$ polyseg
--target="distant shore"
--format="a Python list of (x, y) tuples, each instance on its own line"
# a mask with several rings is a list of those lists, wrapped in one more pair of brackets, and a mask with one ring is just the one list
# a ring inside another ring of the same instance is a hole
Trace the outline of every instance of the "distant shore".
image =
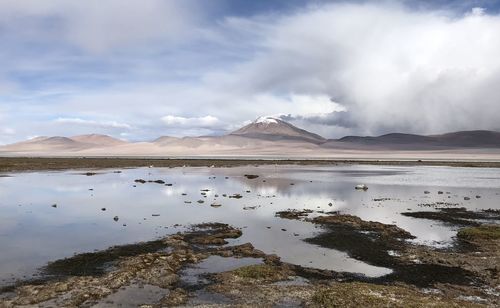
[(87, 157), (0, 157), (0, 172), (35, 171), (48, 171), (76, 169), (132, 168), (143, 167), (228, 167), (251, 165), (321, 165), (325, 166), (332, 165), (378, 165), (401, 166), (439, 166), (462, 167), (495, 168), (500, 168), (500, 161), (446, 160), (371, 160), (327, 159), (272, 159), (260, 158), (256, 159), (226, 158), (151, 158), (95, 157), (91, 158)]

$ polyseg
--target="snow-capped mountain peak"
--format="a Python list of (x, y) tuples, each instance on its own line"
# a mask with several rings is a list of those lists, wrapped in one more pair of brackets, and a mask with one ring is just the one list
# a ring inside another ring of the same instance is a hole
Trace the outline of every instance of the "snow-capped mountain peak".
[(259, 139), (272, 140), (298, 140), (316, 143), (321, 143), (326, 140), (320, 136), (299, 128), (278, 118), (276, 118), (269, 116), (263, 116), (258, 118), (249, 124), (231, 133), (231, 135), (236, 135)]
[(254, 122), (254, 123), (259, 124), (278, 124), (278, 119), (274, 118), (275, 117), (265, 116), (260, 116), (262, 117), (258, 117)]

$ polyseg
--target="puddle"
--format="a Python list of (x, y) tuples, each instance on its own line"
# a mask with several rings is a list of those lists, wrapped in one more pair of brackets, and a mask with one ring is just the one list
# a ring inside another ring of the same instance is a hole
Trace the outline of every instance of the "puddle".
[[(450, 204), (470, 210), (499, 209), (500, 170), (492, 168), (475, 168), (384, 166), (264, 166), (259, 167), (209, 168), (151, 168), (123, 169), (121, 173), (99, 171), (99, 176), (80, 176), (81, 171), (14, 173), (0, 179), (0, 286), (9, 284), (18, 279), (29, 279), (48, 262), (81, 253), (105, 249), (111, 246), (148, 241), (185, 230), (189, 225), (206, 222), (226, 223), (242, 229), (244, 235), (229, 244), (252, 243), (256, 248), (268, 254), (278, 254), (283, 261), (309, 267), (359, 273), (372, 277), (389, 274), (392, 270), (367, 264), (349, 257), (345, 252), (321, 247), (304, 242), (322, 231), (319, 227), (310, 223), (274, 217), (275, 212), (290, 209), (308, 209), (325, 212), (334, 211), (358, 216), (363, 220), (394, 224), (416, 236), (413, 242), (438, 246), (450, 245), (457, 229), (442, 222), (400, 215), (404, 212), (433, 211), (432, 204)], [(368, 185), (367, 191), (353, 189), (358, 184)], [(246, 178), (245, 174), (258, 175), (258, 178)], [(146, 183), (134, 182), (142, 178)], [(242, 198), (229, 198), (237, 195)]]
[(137, 307), (146, 304), (152, 305), (159, 302), (164, 297), (168, 295), (169, 291), (152, 285), (144, 285), (136, 283), (119, 289), (116, 293), (114, 293), (94, 304), (83, 305), (89, 307), (101, 308), (124, 307)]
[(261, 264), (264, 262), (259, 258), (238, 258), (232, 257), (210, 256), (196, 265), (183, 269), (180, 273), (180, 284), (189, 287), (200, 287), (209, 283), (209, 281), (204, 275), (230, 271), (245, 266)]
[(206, 275), (211, 274), (234, 270), (240, 267), (252, 265), (262, 264), (263, 262), (261, 258), (241, 258), (229, 257), (211, 256), (197, 264), (184, 269), (180, 273), (180, 285), (184, 288), (188, 289), (192, 291), (190, 299), (188, 301), (187, 306), (218, 304), (217, 305), (231, 304), (231, 299), (221, 294), (208, 291), (203, 288), (210, 283), (206, 276)]
[[(83, 303), (80, 307), (107, 308), (117, 307), (134, 308), (144, 305), (152, 305), (158, 303), (161, 299), (169, 294), (169, 290), (163, 289), (156, 286), (141, 283), (137, 282), (133, 282), (132, 284), (123, 287), (117, 290), (117, 291), (98, 301), (88, 301)], [(37, 304), (37, 307), (44, 308), (52, 308), (61, 307), (65, 300), (69, 298), (70, 292), (60, 297), (44, 302)]]
[(231, 299), (219, 293), (212, 292), (205, 290), (198, 290), (194, 291), (185, 306), (195, 306), (214, 305), (219, 306), (232, 304), (233, 302)]

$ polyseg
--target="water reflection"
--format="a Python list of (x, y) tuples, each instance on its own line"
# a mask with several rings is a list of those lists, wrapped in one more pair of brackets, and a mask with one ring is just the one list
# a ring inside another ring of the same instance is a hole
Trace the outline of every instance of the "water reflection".
[[(292, 166), (266, 167), (215, 168), (160, 168), (126, 169), (119, 173), (103, 171), (91, 177), (74, 171), (60, 172), (20, 173), (0, 178), (0, 278), (4, 283), (36, 273), (36, 269), (51, 260), (121, 244), (148, 240), (180, 231), (190, 224), (205, 222), (224, 222), (244, 229), (243, 237), (233, 242), (238, 243), (251, 242), (266, 253), (277, 253), (284, 261), (311, 267), (363, 273), (369, 276), (377, 276), (389, 273), (389, 269), (375, 267), (349, 258), (345, 253), (308, 244), (301, 240), (320, 232), (314, 225), (303, 222), (274, 218), (274, 212), (291, 208), (341, 212), (353, 214), (364, 219), (396, 224), (417, 236), (416, 242), (437, 245), (447, 245), (457, 230), (434, 221), (410, 218), (398, 214), (406, 211), (429, 210), (418, 205), (436, 202), (446, 202), (473, 209), (499, 208), (500, 169), (428, 167), (340, 166), (332, 167)], [(139, 178), (147, 180), (162, 180), (173, 186), (154, 183), (134, 183)], [(355, 191), (354, 186), (361, 183), (368, 185), (368, 191)], [(241, 193), (242, 199), (222, 197)], [(244, 174), (260, 175), (255, 179), (247, 179)], [(482, 196), (465, 202), (464, 196)], [(222, 205), (217, 208), (209, 206), (215, 202)], [(438, 194), (439, 189), (451, 194)]]

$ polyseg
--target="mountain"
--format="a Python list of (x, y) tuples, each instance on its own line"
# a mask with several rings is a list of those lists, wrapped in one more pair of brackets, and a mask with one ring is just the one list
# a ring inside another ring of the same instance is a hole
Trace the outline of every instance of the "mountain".
[(462, 131), (438, 135), (420, 135), (396, 133), (387, 134), (375, 137), (369, 136), (362, 137), (358, 136), (348, 136), (335, 140), (330, 140), (322, 145), (323, 147), (332, 148), (347, 147), (351, 148), (355, 146), (369, 148), (386, 148), (404, 150), (422, 150), (446, 148), (500, 148), (500, 132), (481, 130), (473, 131)]
[(326, 139), (318, 135), (299, 128), (282, 120), (272, 117), (260, 117), (248, 125), (247, 125), (229, 134), (243, 137), (260, 139), (272, 141), (294, 140), (299, 141), (304, 141), (319, 144), (325, 142)]
[(90, 146), (71, 139), (70, 138), (57, 136), (51, 137), (47, 137), (43, 136), (12, 144), (1, 147), (1, 150), (7, 152), (45, 152), (50, 151), (55, 152), (71, 150), (72, 151), (78, 150), (82, 150), (90, 147)]
[(61, 152), (72, 152), (86, 150), (94, 148), (114, 147), (120, 145), (126, 144), (127, 142), (105, 135), (93, 134), (82, 135), (71, 137), (65, 137), (57, 136), (49, 137), (45, 136), (37, 137), (24, 141), (0, 147), (0, 151), (9, 152), (52, 152), (56, 153)]
[(161, 146), (166, 145), (172, 144), (174, 142), (178, 141), (180, 138), (168, 136), (161, 136), (153, 141), (154, 144), (161, 145)]
[(434, 140), (433, 138), (425, 136), (410, 134), (394, 133), (390, 133), (392, 134), (388, 134), (376, 137), (366, 136), (367, 137), (353, 136), (347, 136), (339, 139), (336, 141), (345, 142), (357, 143), (372, 144), (384, 144), (388, 143), (395, 144), (407, 144), (424, 143), (433, 142)]
[(120, 140), (107, 135), (95, 134), (89, 134), (87, 135), (82, 135), (70, 137), (70, 139), (75, 140), (73, 141), (89, 144), (101, 146), (109, 146), (122, 145), (127, 143), (126, 141)]
[(474, 131), (464, 131), (449, 133), (446, 134), (429, 136), (433, 138), (442, 144), (450, 146), (467, 147), (471, 147), (500, 148), (500, 132), (483, 130), (476, 130)]
[(397, 157), (404, 158), (456, 158), (475, 159), (480, 156), (484, 159), (500, 159), (500, 132), (480, 130), (476, 131), (463, 131), (437, 135), (423, 135), (394, 133), (377, 136), (348, 136), (338, 139), (327, 140), (320, 136), (297, 127), (280, 119), (272, 117), (261, 117), (243, 127), (223, 136), (176, 137), (163, 136), (151, 142), (127, 142), (105, 135), (93, 134), (68, 137), (39, 137), (9, 145), (0, 146), (0, 155), (49, 156), (53, 155), (70, 156), (115, 156), (202, 157), (206, 156), (215, 157), (220, 156), (243, 157), (316, 157), (349, 159), (356, 158), (370, 159), (388, 158), (393, 159)]

